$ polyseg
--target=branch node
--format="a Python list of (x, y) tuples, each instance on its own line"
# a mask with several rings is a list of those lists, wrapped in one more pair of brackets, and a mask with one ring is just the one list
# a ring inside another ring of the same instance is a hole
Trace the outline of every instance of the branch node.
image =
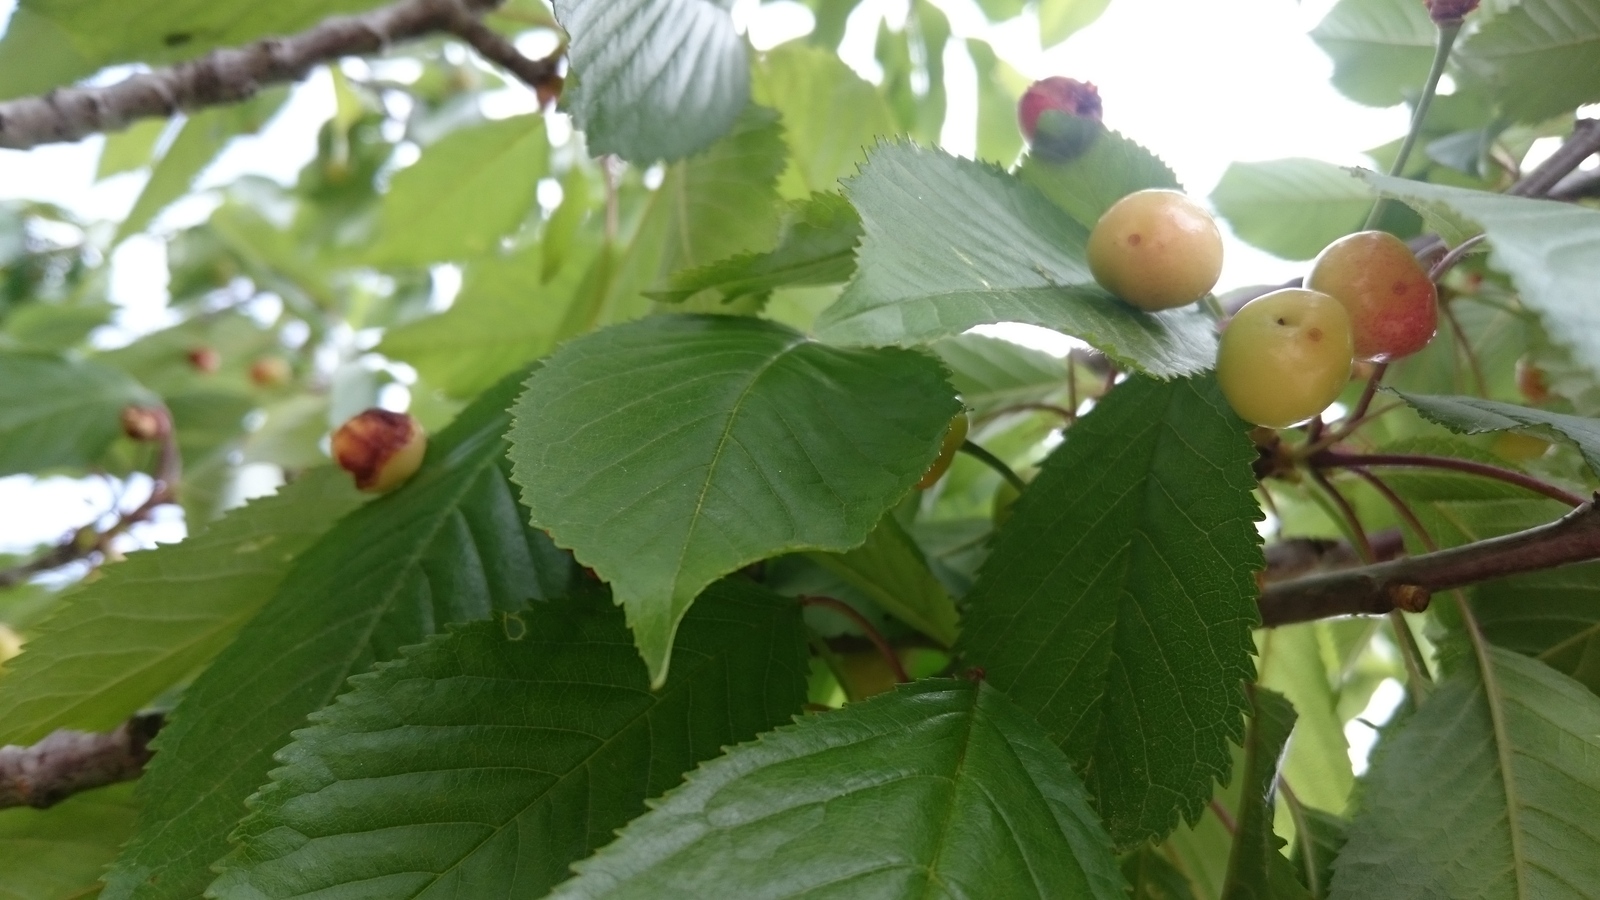
[(1424, 612), (1429, 606), (1432, 594), (1427, 588), (1418, 585), (1408, 584), (1396, 584), (1389, 587), (1387, 592), (1389, 600), (1393, 603), (1394, 607), (1405, 612), (1414, 613)]

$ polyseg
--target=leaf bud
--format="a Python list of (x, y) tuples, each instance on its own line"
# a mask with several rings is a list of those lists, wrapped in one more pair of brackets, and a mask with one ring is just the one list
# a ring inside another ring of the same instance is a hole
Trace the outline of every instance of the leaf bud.
[(332, 434), (331, 447), (333, 456), (339, 466), (352, 474), (358, 489), (370, 492), (386, 492), (399, 486), (415, 474), (422, 462), (427, 443), (426, 434), (420, 424), (411, 416), (373, 407), (349, 419)]
[(125, 435), (134, 441), (143, 442), (152, 442), (161, 440), (170, 433), (171, 425), (170, 418), (166, 411), (158, 407), (145, 407), (131, 404), (123, 409), (120, 416), (122, 429)]

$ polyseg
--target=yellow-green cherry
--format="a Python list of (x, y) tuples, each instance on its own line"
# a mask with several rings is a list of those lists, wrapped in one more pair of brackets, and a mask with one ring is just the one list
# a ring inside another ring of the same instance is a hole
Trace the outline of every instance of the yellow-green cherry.
[(1099, 284), (1133, 306), (1148, 312), (1191, 304), (1209, 292), (1219, 280), (1224, 248), (1219, 228), (1210, 213), (1179, 191), (1151, 188), (1127, 195), (1107, 209), (1093, 229), (1086, 248), (1091, 273)]
[(1258, 297), (1242, 307), (1226, 325), (1219, 344), (1216, 374), (1223, 394), (1238, 415), (1252, 424), (1280, 429), (1318, 414), (1337, 398), (1349, 380), (1353, 361), (1350, 319), (1341, 303), (1324, 293), (1303, 289), (1283, 289)]

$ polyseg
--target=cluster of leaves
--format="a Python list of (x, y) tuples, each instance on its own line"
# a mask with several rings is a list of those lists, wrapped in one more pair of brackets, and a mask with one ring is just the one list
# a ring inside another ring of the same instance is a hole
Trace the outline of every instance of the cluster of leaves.
[[(879, 84), (862, 80), (835, 54), (855, 0), (811, 0), (813, 33), (757, 55), (735, 31), (726, 1), (516, 0), (487, 17), (501, 32), (569, 38), (571, 130), (534, 111), (489, 120), (484, 101), (520, 95), (453, 42), (425, 41), (319, 75), (336, 100), (312, 159), (291, 187), (248, 176), (221, 187), (204, 222), (174, 229), (163, 216), (231, 139), (262, 127), (285, 92), (109, 137), (100, 173), (150, 170), (132, 214), (108, 228), (32, 205), (0, 212), (0, 474), (131, 474), (152, 462), (116, 425), (126, 404), (165, 404), (179, 435), (188, 540), (133, 556), (58, 594), (35, 584), (0, 595), (0, 619), (28, 640), (0, 676), (0, 744), (30, 744), (57, 728), (107, 729), (147, 706), (172, 710), (141, 782), (85, 793), (49, 810), (0, 811), (0, 896), (142, 898), (537, 896), (1473, 897), (1587, 896), (1600, 858), (1600, 563), (1482, 583), (1414, 622), (1341, 619), (1256, 631), (1264, 504), (1270, 539), (1350, 537), (1401, 527), (1413, 552), (1488, 538), (1557, 518), (1560, 504), (1458, 471), (1330, 474), (1331, 482), (1255, 477), (1259, 450), (1211, 381), (1216, 324), (1200, 307), (1147, 316), (1119, 303), (1089, 276), (1084, 242), (1099, 213), (1126, 192), (1177, 183), (1155, 154), (1110, 131), (1070, 162), (1017, 158), (1016, 75), (981, 41), (964, 42), (978, 73), (978, 161), (932, 148), (945, 118), (943, 55), (955, 39), (938, 6), (914, 0), (903, 27), (878, 31)], [(1403, 236), (1488, 237), (1446, 285), (1447, 334), (1388, 373), (1402, 399), (1346, 437), (1365, 452), (1465, 459), (1583, 491), (1600, 468), (1600, 329), (1593, 320), (1600, 210), (1502, 195), (1535, 138), (1570, 132), (1576, 106), (1600, 100), (1592, 60), (1600, 27), (1587, 0), (1524, 0), (1486, 5), (1455, 58), (1459, 84), (1424, 120), (1425, 152), (1399, 180), (1298, 160), (1235, 166), (1212, 199), (1243, 238), (1299, 259), (1357, 226), (1377, 194), (1400, 199), (1384, 224)], [(0, 95), (40, 90), (124, 61), (162, 63), (377, 4), (223, 3), (133, 14), (121, 0), (23, 0), (0, 46)], [(1336, 85), (1361, 102), (1399, 103), (1427, 70), (1433, 27), (1413, 0), (1341, 0), (1316, 35), (1337, 62)], [(434, 433), (422, 471), (398, 492), (364, 503), (324, 461), (319, 440), (397, 379)], [(146, 231), (166, 241), (173, 325), (146, 335), (118, 329), (106, 296), (105, 251)], [(990, 512), (1002, 475), (966, 456), (927, 494), (911, 492), (962, 406), (979, 445), (1033, 478), (1000, 526)], [(1409, 688), (1365, 778), (1352, 771), (1344, 728), (1391, 677)], [(1037, 15), (1049, 41), (1090, 23), (1107, 2), (982, 0), (991, 19)], [(1062, 359), (970, 331), (1000, 321), (1054, 328), (1097, 349)], [(237, 483), (266, 465), (289, 479), (276, 495), (236, 507)], [(1548, 396), (1519, 407), (1517, 360), (1548, 374)], [(287, 384), (249, 377), (269, 355), (290, 362)], [(201, 347), (221, 356), (215, 373), (190, 362)]]

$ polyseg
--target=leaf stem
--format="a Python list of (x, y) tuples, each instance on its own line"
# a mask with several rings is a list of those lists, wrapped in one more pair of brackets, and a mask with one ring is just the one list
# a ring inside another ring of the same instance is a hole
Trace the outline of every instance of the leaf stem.
[(1504, 482), (1544, 496), (1575, 508), (1587, 502), (1582, 497), (1520, 472), (1470, 460), (1421, 454), (1349, 454), (1330, 450), (1316, 453), (1309, 460), (1313, 468), (1348, 468), (1378, 466), (1433, 468), (1455, 471)]
[(891, 644), (887, 641), (879, 630), (863, 615), (851, 605), (832, 597), (811, 595), (798, 597), (798, 602), (804, 607), (819, 607), (828, 609), (844, 616), (852, 621), (865, 635), (892, 670), (898, 683), (906, 683), (912, 680)]
[(967, 438), (959, 449), (984, 463), (996, 472), (1020, 492), (1026, 489), (1026, 482), (1002, 460), (981, 446)]
[[(1425, 120), (1461, 26), (1460, 21), (1439, 24), (1434, 57), (1423, 91), (1417, 102), (1408, 132), (1388, 173), (1392, 177), (1399, 177), (1422, 131)], [(1373, 205), (1363, 229), (1370, 230), (1376, 227), (1388, 198), (1381, 196)]]

